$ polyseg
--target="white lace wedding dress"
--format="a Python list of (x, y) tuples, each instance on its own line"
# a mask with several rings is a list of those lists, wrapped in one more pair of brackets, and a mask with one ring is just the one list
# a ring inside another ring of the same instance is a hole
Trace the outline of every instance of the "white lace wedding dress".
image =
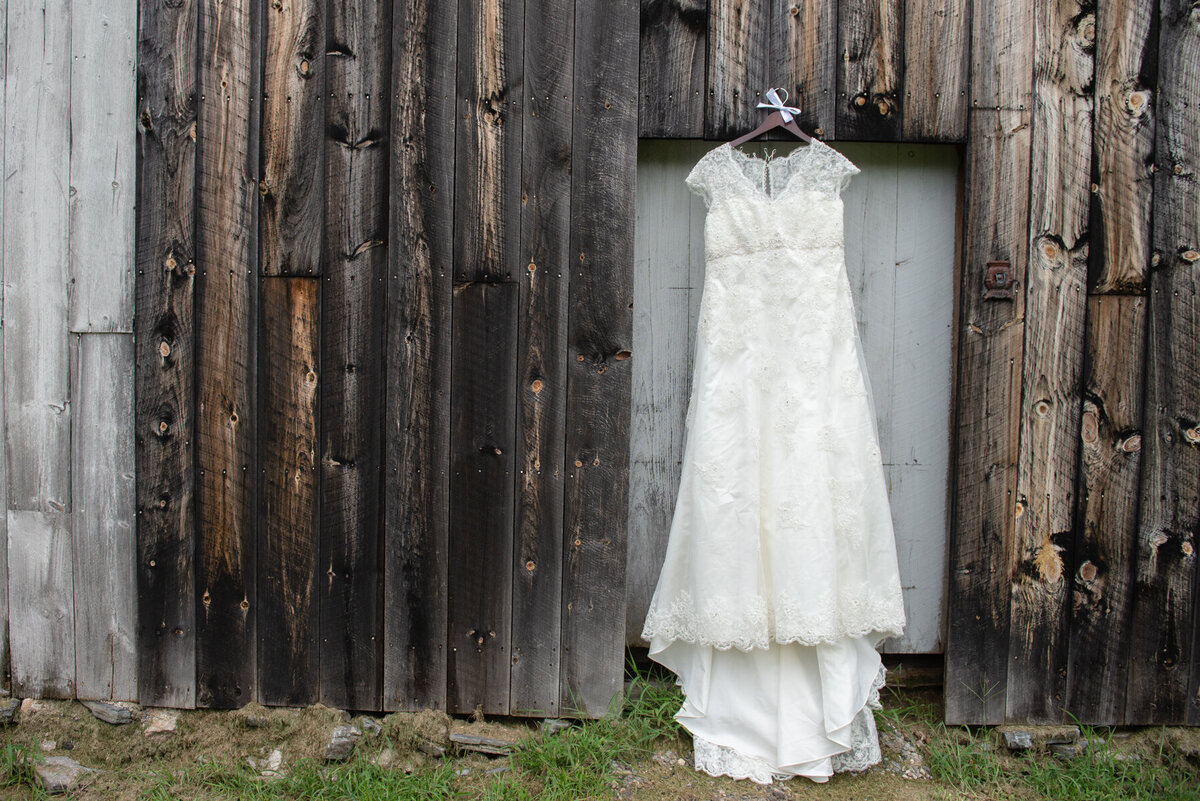
[(799, 774), (821, 782), (838, 770), (862, 770), (880, 760), (873, 714), (884, 673), (875, 643), (901, 633), (905, 623), (893, 532), (873, 408), (845, 266), (841, 191), (858, 168), (834, 149), (817, 139), (781, 157), (760, 160), (723, 143), (702, 156), (686, 181), (706, 202), (704, 283), (680, 486), (664, 563), (644, 626), (651, 657), (676, 673), (686, 699), (676, 719), (693, 734), (695, 765), (698, 770), (766, 783)]

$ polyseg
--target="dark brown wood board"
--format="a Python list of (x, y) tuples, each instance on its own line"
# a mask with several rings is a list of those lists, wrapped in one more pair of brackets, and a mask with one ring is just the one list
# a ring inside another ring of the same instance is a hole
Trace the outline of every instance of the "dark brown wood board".
[(839, 5), (837, 21), (838, 51), (842, 56), (838, 63), (836, 116), (837, 136), (843, 139), (899, 140), (903, 126), (904, 104), (904, 52), (909, 43), (905, 41), (904, 3), (900, 0), (877, 0), (873, 2), (852, 2)]
[(387, 367), (384, 430), (386, 457), (383, 704), (385, 709), (445, 709), (446, 669), (451, 311), (454, 203), (454, 151), (444, 143), (455, 142), (457, 7), (423, 0), (406, 0), (393, 9), (391, 136), (389, 140), (390, 197), (386, 334)]
[(970, 25), (972, 4), (967, 0), (906, 0), (903, 4), (903, 67), (904, 84), (901, 141), (932, 141), (953, 142), (965, 139), (967, 130)]
[(317, 0), (268, 4), (263, 14), (263, 93), (261, 126), (260, 235), (259, 270), (265, 275), (320, 275), (322, 271), (323, 196), (325, 161), (323, 127), (315, 122), (324, 118), (324, 97), (326, 90), (326, 4)]
[(378, 709), (382, 701), (383, 610), (380, 606), (383, 508), (383, 441), (379, 434), (384, 404), (384, 327), (388, 221), (387, 149), (389, 103), (390, 11), (389, 5), (363, 0), (329, 5), (326, 61), (324, 290), (322, 296), (321, 489), (322, 572), (321, 627), (321, 683), (323, 704), (345, 708)]
[(819, 137), (834, 138), (836, 131), (836, 120), (839, 101), (837, 88), (838, 40), (834, 33), (838, 26), (838, 4), (833, 0), (770, 0), (769, 44), (771, 65), (769, 80), (770, 86), (786, 88), (788, 94), (786, 105), (801, 109), (796, 121), (802, 130)]
[(1200, 145), (1195, 134), (1200, 123), (1200, 108), (1195, 101), (1195, 87), (1200, 85), (1200, 32), (1193, 4), (1167, 1), (1159, 5), (1159, 93), (1156, 105), (1155, 176), (1147, 351), (1140, 502), (1135, 549), (1135, 597), (1131, 627), (1130, 670), (1125, 712), (1126, 723), (1135, 725), (1180, 722), (1200, 718), (1200, 701), (1194, 693), (1197, 649), (1197, 531), (1200, 527), (1200, 348), (1200, 305), (1197, 301), (1197, 265), (1200, 261), (1200, 192), (1196, 179)]
[(321, 287), (318, 277), (264, 277), (261, 287), (259, 382), (259, 442), (260, 475), (257, 567), (259, 700), (263, 704), (293, 706), (312, 704), (320, 699), (319, 599), (318, 586), (319, 527), (318, 442), (318, 393), (320, 382), (319, 320)]
[(561, 611), (565, 401), (567, 374), (565, 349), (570, 258), (574, 29), (574, 5), (553, 0), (525, 0), (524, 92), (527, 110), (522, 124), (521, 237), (518, 310), (516, 455), (512, 606), (510, 715), (554, 716), (558, 714), (560, 615)]
[(201, 0), (199, 7), (198, 95), (196, 142), (196, 428), (198, 553), (195, 574), (197, 601), (197, 706), (238, 707), (255, 698), (255, 523), (256, 489), (254, 388), (258, 236), (257, 220), (260, 65), (258, 6), (245, 0), (229, 3)]
[(1010, 299), (985, 299), (984, 275), (987, 261), (1007, 260), (1019, 286), (1023, 285), (1026, 248), (1030, 132), (1028, 111), (974, 110), (967, 156), (965, 235), (959, 325), (955, 431), (953, 439), (956, 457), (951, 543), (945, 691), (947, 723), (999, 723), (1004, 720), (1007, 685), (1010, 586), (1021, 393), (1024, 293), (1015, 291)]
[(138, 120), (135, 313), (138, 324), (135, 385), (138, 633), (138, 694), (142, 704), (188, 708), (195, 705), (196, 663), (194, 570), (195, 546), (195, 482), (193, 437), (195, 424), (194, 217), (196, 94), (196, 3), (188, 0), (174, 5), (144, 6), (139, 17), (138, 58)]
[(1151, 0), (1120, 0), (1102, 4), (1096, 9), (1093, 154), (1094, 178), (1090, 243), (1089, 285), (1093, 293), (1144, 294), (1150, 263), (1153, 180), (1152, 168), (1155, 137), (1154, 92), (1157, 82), (1157, 40), (1151, 35), (1155, 30), (1156, 4)]
[[(699, 138), (703, 135), (706, 98), (706, 37), (708, 22), (708, 5), (706, 0), (642, 0), (640, 11), (640, 60), (639, 135), (647, 137)], [(573, 3), (547, 3), (558, 14), (573, 14)]]
[(1081, 427), (1080, 499), (1074, 553), (1068, 655), (1066, 709), (1079, 720), (1106, 725), (1122, 724), (1127, 676), (1130, 611), (1132, 606), (1133, 549), (1137, 519), (1137, 491), (1141, 457), (1142, 383), (1147, 302), (1143, 296), (1093, 295), (1088, 299), (1084, 400)]
[(515, 457), (518, 274), (525, 269), (520, 253), (521, 207), (522, 126), (526, 108), (521, 79), (525, 20), (521, 0), (492, 3), (477, 0), (459, 5), (457, 86), (460, 118), (456, 130), (454, 272), (451, 409), (450, 542), (447, 700), (449, 712), (470, 712), (480, 706), (488, 714), (509, 713), (511, 604)]
[(633, 208), (636, 188), (637, 106), (637, 3), (632, 0), (576, 0), (575, 85), (576, 112), (573, 124), (572, 217), (567, 353), (565, 527), (560, 708), (564, 714), (604, 715), (622, 688), (625, 610), (624, 572), (627, 543), (632, 316)]
[(1094, 17), (1085, 7), (1038, 1), (1034, 3), (1036, 59), (1034, 64), (1029, 251), (1025, 284), (1025, 323), (1020, 442), (1015, 508), (1014, 557), (1011, 597), (1007, 717), (1021, 721), (1052, 723), (1064, 720), (1068, 604), (1074, 538), (1086, 305), (1091, 158), (1093, 61)]
[(709, 0), (707, 48), (707, 91), (704, 125), (704, 137), (709, 139), (728, 140), (755, 128), (761, 121), (764, 112), (756, 107), (770, 80), (770, 0)]

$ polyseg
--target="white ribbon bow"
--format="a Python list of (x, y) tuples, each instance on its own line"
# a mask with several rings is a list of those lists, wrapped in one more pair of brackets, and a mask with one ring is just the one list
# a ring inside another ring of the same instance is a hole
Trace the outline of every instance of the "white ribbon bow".
[[(801, 113), (801, 109), (784, 105), (788, 96), (786, 89), (778, 88), (771, 88), (766, 91), (765, 96), (769, 102), (762, 102), (758, 103), (758, 107), (772, 109), (780, 112), (784, 122), (792, 122), (793, 115)], [(779, 92), (783, 92), (783, 99), (780, 98)]]

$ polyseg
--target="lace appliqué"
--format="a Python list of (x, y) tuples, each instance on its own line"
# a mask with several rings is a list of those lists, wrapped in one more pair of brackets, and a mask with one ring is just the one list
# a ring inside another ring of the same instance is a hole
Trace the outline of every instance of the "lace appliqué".
[(646, 641), (658, 636), (663, 636), (672, 641), (678, 640), (707, 644), (720, 650), (735, 648), (742, 651), (768, 647), (768, 614), (765, 600), (760, 597), (736, 602), (729, 598), (709, 597), (698, 605), (687, 591), (680, 591), (665, 609), (653, 602), (641, 635)]

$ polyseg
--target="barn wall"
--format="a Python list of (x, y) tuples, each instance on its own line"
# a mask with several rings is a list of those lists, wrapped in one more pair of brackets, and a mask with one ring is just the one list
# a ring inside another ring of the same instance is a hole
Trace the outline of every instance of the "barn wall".
[[(1200, 12), (1181, 0), (1051, 4), (1043, 0), (642, 0), (640, 33), (632, 1), (474, 0), (451, 7), (415, 0), (394, 4), (3, 0), (3, 382), (5, 515), (0, 580), (14, 693), (129, 698), (180, 706), (313, 701), (394, 708), (437, 706), (555, 714), (572, 702), (596, 714), (620, 684), (627, 485), (635, 136), (729, 138), (758, 121), (757, 94), (779, 84), (804, 111), (800, 123), (828, 139), (965, 143), (947, 662), (948, 721), (1200, 722), (1196, 533), (1200, 520), (1200, 310), (1197, 306)], [(986, 292), (987, 262), (1005, 261), (1014, 285)]]

